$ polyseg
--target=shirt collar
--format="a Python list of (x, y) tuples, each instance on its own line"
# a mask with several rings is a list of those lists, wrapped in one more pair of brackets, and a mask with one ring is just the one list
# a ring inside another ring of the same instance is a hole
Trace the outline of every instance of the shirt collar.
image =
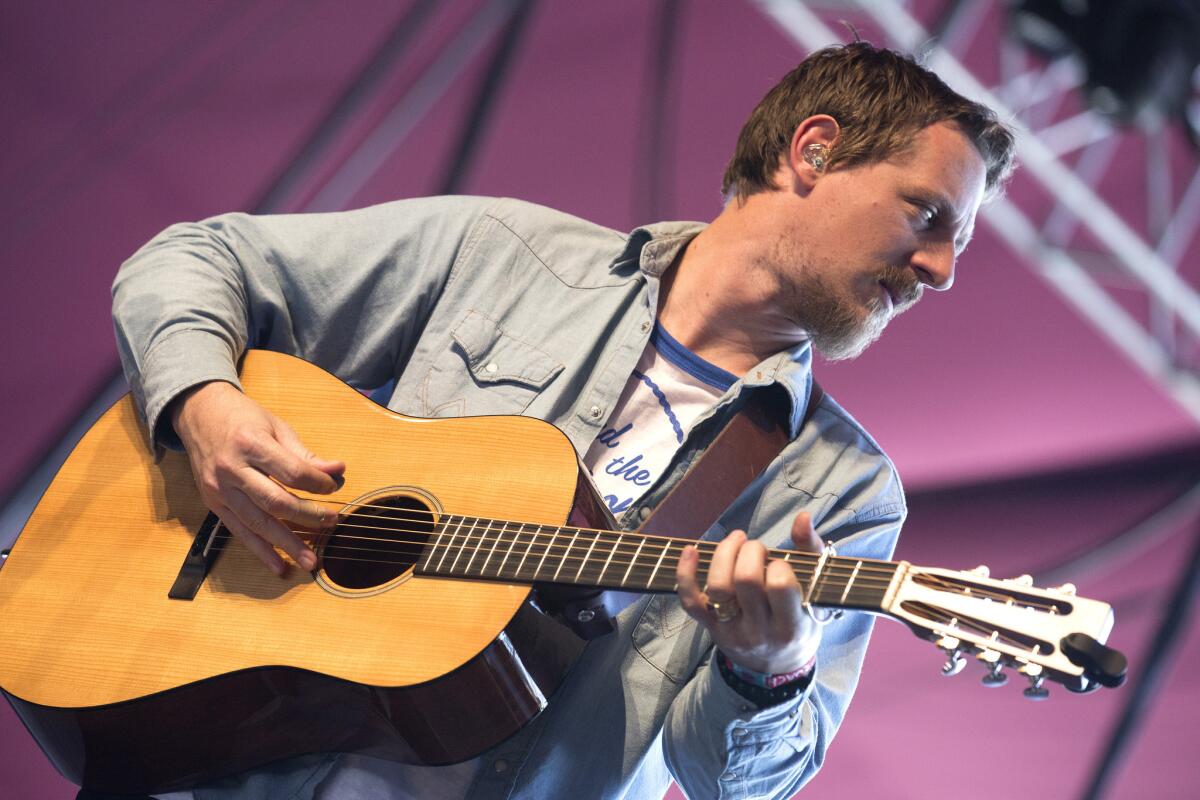
[[(809, 342), (803, 342), (795, 347), (766, 358), (744, 376), (743, 387), (765, 387), (777, 382), (787, 391), (790, 401), (788, 425), (790, 438), (796, 438), (812, 391), (812, 350)], [(662, 222), (639, 227), (630, 234), (626, 248), (613, 266), (628, 264), (636, 259), (641, 271), (648, 276), (659, 278), (672, 263), (686, 244), (707, 226), (704, 222)]]
[(778, 353), (765, 359), (747, 373), (742, 382), (745, 388), (764, 387), (777, 383), (786, 390), (790, 401), (788, 420), (790, 438), (794, 438), (798, 435), (812, 391), (813, 380), (812, 371), (812, 351), (809, 342), (803, 342), (791, 350)]
[(683, 247), (707, 226), (705, 222), (661, 222), (639, 227), (630, 234), (623, 252), (612, 265), (614, 269), (636, 262), (640, 270), (648, 276), (659, 278), (673, 262)]

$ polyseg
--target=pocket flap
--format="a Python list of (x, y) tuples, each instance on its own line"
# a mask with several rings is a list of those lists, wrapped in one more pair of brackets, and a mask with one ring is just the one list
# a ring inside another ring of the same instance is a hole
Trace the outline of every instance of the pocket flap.
[(466, 356), (469, 369), (476, 380), (482, 383), (515, 382), (541, 389), (565, 367), (539, 348), (510, 334), (490, 318), (472, 309), (451, 334)]

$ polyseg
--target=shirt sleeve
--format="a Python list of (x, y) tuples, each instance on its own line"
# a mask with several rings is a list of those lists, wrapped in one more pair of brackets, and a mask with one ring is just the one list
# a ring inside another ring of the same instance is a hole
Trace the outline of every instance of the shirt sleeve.
[(406, 362), (425, 322), (454, 268), (473, 245), (472, 230), (493, 201), (481, 198), (444, 197), (399, 201), (360, 210), (335, 213), (262, 216), (230, 214), (167, 228), (123, 264), (113, 284), (113, 313), (120, 356), (135, 399), (151, 433), (153, 445), (179, 446), (173, 431), (162, 423), (162, 413), (171, 400), (188, 388), (215, 379), (237, 384), (236, 361), (246, 348), (264, 348), (296, 355), (329, 371), (358, 388), (374, 388), (396, 375)]
[[(813, 677), (806, 692), (789, 701), (760, 710), (726, 684), (711, 656), (672, 703), (664, 727), (663, 745), (668, 768), (690, 800), (734, 800), (742, 798), (789, 798), (817, 773), (854, 692), (875, 618), (869, 614), (851, 612), (824, 627)], [(859, 514), (832, 532), (817, 531), (837, 543), (839, 555), (873, 558), (890, 558), (903, 518), (903, 504), (892, 504)]]

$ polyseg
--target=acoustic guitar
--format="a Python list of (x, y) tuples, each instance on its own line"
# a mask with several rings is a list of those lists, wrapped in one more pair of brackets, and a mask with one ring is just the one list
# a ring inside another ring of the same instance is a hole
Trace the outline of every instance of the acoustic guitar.
[[(516, 732), (544, 708), (583, 645), (574, 634), (531, 602), (534, 583), (673, 593), (676, 562), (690, 541), (601, 529), (604, 516), (566, 436), (548, 423), (520, 416), (416, 420), (386, 410), (316, 367), (290, 356), (251, 350), (239, 372), (246, 393), (291, 425), (314, 451), (335, 453), (353, 466), (336, 496), (314, 498), (342, 505), (337, 529), (311, 538), (320, 563), (312, 573), (293, 567), (282, 580), (268, 571), (203, 507), (184, 454), (170, 452), (155, 462), (131, 398), (118, 400), (76, 446), (34, 511), (0, 573), (0, 614), (6, 629), (0, 656), (0, 687), (52, 762), (68, 780), (98, 791), (154, 793), (182, 788), (289, 756), (318, 751), (362, 752), (407, 763), (446, 764), (471, 758)], [(778, 550), (770, 556), (790, 563), (814, 605), (883, 615), (899, 620), (946, 652), (948, 675), (974, 655), (996, 683), (1010, 666), (1026, 677), (1030, 697), (1044, 696), (1046, 680), (1080, 691), (1121, 682), (1125, 658), (1103, 645), (1113, 622), (1109, 605), (1075, 596), (1070, 585), (1046, 591), (1019, 580), (893, 562)], [(701, 580), (715, 545), (701, 541)]]

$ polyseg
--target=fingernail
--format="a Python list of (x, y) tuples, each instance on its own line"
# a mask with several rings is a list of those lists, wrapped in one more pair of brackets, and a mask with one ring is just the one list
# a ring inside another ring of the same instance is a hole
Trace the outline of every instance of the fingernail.
[(335, 485), (335, 490), (338, 490), (344, 487), (345, 481), (345, 477), (341, 474), (330, 476), (333, 478)]
[(316, 565), (316, 557), (311, 551), (307, 551), (302, 553), (299, 559), (299, 562), (302, 567), (307, 570), (312, 570)]

